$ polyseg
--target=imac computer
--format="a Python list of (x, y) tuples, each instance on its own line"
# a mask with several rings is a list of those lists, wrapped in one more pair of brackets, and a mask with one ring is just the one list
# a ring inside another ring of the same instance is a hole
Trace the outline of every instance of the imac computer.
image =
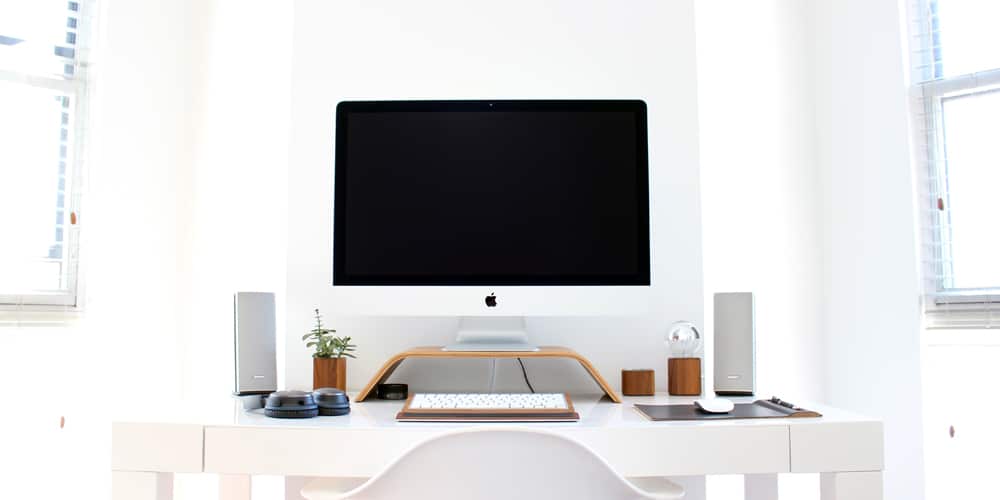
[(458, 342), (444, 349), (476, 351), (535, 351), (527, 341), (525, 316), (635, 315), (648, 310), (650, 279), (650, 229), (646, 105), (640, 100), (499, 100), (495, 101), (372, 101), (339, 103), (336, 113), (332, 290), (337, 309), (346, 314), (459, 316)]

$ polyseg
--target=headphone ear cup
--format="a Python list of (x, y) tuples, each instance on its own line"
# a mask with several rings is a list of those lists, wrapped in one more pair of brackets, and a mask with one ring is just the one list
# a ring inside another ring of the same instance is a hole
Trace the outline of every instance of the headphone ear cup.
[(265, 415), (274, 418), (307, 418), (316, 417), (319, 413), (319, 408), (315, 401), (312, 393), (303, 391), (280, 391), (271, 393), (266, 399), (265, 404)]
[(310, 418), (318, 416), (319, 412), (319, 409), (307, 410), (292, 410), (270, 409), (265, 408), (265, 415), (274, 418)]
[(338, 416), (345, 415), (350, 413), (350, 409), (348, 408), (343, 409), (325, 408), (319, 408), (319, 416)]
[(350, 413), (350, 405), (348, 396), (343, 390), (336, 388), (318, 388), (313, 392), (313, 396), (319, 408), (319, 415), (324, 416), (338, 416)]

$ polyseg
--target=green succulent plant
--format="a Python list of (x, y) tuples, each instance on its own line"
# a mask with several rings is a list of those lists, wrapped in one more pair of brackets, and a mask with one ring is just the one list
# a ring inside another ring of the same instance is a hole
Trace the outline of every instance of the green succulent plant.
[(350, 343), (352, 337), (339, 337), (335, 336), (336, 330), (332, 329), (327, 329), (323, 327), (321, 314), (318, 309), (314, 309), (316, 323), (314, 328), (308, 333), (302, 336), (302, 341), (307, 341), (306, 346), (316, 348), (313, 357), (317, 358), (340, 358), (344, 357), (357, 358), (352, 352), (356, 350), (356, 345)]

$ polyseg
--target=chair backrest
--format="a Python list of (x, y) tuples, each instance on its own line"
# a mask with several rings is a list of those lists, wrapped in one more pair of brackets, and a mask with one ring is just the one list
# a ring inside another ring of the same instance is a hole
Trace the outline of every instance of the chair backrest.
[(348, 498), (371, 500), (408, 498), (461, 499), (516, 499), (523, 500), (569, 498), (576, 499), (642, 499), (651, 498), (630, 484), (590, 449), (572, 440), (554, 433), (523, 429), (485, 429), (459, 431), (438, 436), (420, 444), (401, 456), (381, 473), (353, 492)]

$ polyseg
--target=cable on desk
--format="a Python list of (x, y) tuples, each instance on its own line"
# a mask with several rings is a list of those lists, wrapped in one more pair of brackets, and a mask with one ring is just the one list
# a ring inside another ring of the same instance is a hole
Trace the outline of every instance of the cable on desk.
[(518, 356), (517, 360), (520, 365), (521, 370), (524, 378), (524, 380), (529, 389), (531, 393), (536, 393), (532, 386), (528, 378), (524, 364), (521, 358)]

